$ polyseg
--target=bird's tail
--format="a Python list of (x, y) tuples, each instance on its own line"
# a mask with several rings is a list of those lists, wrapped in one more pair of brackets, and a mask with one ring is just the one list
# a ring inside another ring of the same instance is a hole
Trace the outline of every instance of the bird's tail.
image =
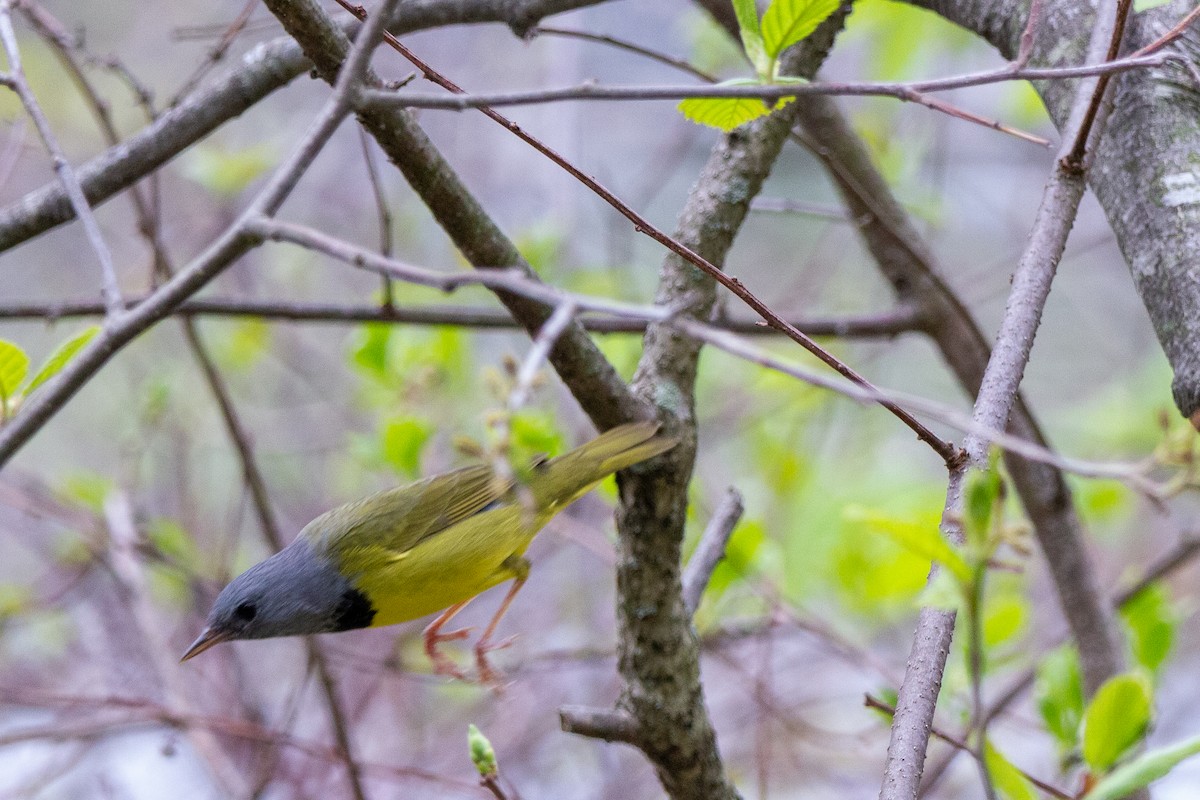
[(540, 508), (561, 508), (581, 496), (608, 475), (667, 451), (678, 443), (678, 438), (657, 435), (660, 425), (656, 422), (636, 422), (615, 427), (575, 449), (534, 468), (529, 485)]

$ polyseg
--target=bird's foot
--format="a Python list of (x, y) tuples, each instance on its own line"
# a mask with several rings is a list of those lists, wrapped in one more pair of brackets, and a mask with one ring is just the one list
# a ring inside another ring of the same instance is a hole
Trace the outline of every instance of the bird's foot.
[(477, 642), (475, 648), (476, 664), (480, 683), (499, 691), (501, 687), (502, 674), (492, 667), (488, 658), (488, 653), (506, 648), (512, 645), (517, 637), (511, 636), (498, 643), (493, 643), (485, 638)]
[(426, 630), (424, 637), (424, 644), (426, 653), (432, 664), (435, 675), (445, 675), (461, 680), (467, 680), (465, 673), (456, 665), (452, 659), (439, 649), (438, 645), (443, 642), (461, 640), (467, 638), (471, 634), (472, 628), (464, 628), (444, 633), (437, 630)]

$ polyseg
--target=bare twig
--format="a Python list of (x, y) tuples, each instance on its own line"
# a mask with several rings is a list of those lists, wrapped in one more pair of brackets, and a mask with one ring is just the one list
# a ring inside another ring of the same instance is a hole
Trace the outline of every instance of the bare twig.
[(637, 54), (694, 76), (706, 82), (715, 83), (719, 81), (717, 77), (698, 68), (685, 59), (672, 56), (650, 48), (645, 47), (619, 37), (597, 34), (585, 31), (538, 25), (529, 31), (529, 37), (547, 35), (571, 38), (603, 44)]
[(729, 487), (713, 514), (682, 574), (682, 596), (688, 612), (694, 614), (699, 605), (706, 587), (718, 563), (724, 558), (726, 546), (744, 511), (743, 497), (734, 487)]
[(1041, 16), (1043, 0), (1031, 0), (1027, 22), (1021, 37), (1019, 51), (1017, 56), (1009, 67), (1012, 71), (1017, 72), (1027, 67), (1032, 56), (1037, 31)]
[(580, 706), (562, 706), (559, 711), (561, 729), (566, 732), (610, 742), (618, 742), (637, 745), (638, 737), (638, 725), (635, 719), (624, 711), (609, 709), (602, 709)]
[[(128, 497), (121, 492), (109, 494), (105, 501), (104, 510), (111, 546), (108, 560), (112, 572), (129, 603), (133, 624), (142, 638), (155, 673), (161, 684), (166, 705), (191, 711), (193, 705), (172, 650), (164, 635), (166, 624), (160, 619), (149, 595), (142, 563), (137, 554), (139, 537)], [(194, 730), (189, 737), (190, 743), (209, 765), (217, 782), (225, 794), (234, 796), (242, 793), (245, 782), (211, 733), (204, 730)]]
[(242, 9), (220, 36), (219, 40), (208, 52), (204, 60), (184, 82), (167, 103), (168, 108), (175, 106), (195, 88), (200, 82), (224, 57), (239, 35), (244, 32), (260, 0), (247, 0)]
[[(871, 387), (869, 381), (801, 331), (790, 325), (764, 303), (737, 278), (729, 276), (702, 255), (657, 227), (597, 181), (507, 118), (482, 103), (478, 110), (536, 149), (601, 198), (633, 223), (635, 230), (648, 236), (714, 279), (762, 316), (767, 323), (779, 330), (846, 378), (864, 387)], [(901, 408), (885, 401), (880, 403), (917, 434), (918, 438), (932, 448), (948, 466), (961, 461), (961, 453), (953, 444), (943, 441), (933, 432)], [(455, 95), (464, 95), (464, 90), (421, 59), (395, 37), (385, 33), (385, 41), (412, 63), (430, 80)], [(363, 19), (367, 12), (360, 6), (353, 6), (346, 0), (336, 0), (342, 7)]]
[[(658, 101), (694, 98), (750, 98), (768, 101), (811, 95), (866, 96), (887, 96), (912, 101), (919, 95), (1019, 80), (1057, 80), (1108, 75), (1134, 69), (1162, 67), (1165, 63), (1183, 59), (1179, 54), (1152, 52), (1098, 63), (1068, 67), (1012, 69), (1008, 67), (965, 75), (911, 82), (824, 82), (750, 85), (746, 86), (718, 85), (603, 86), (590, 82), (559, 88), (479, 93), (456, 92), (450, 96), (423, 92), (370, 89), (363, 92), (362, 101), (365, 106), (382, 106), (460, 111), (510, 106), (573, 101)], [(424, 70), (419, 60), (415, 65)]]
[(19, 97), (53, 162), (55, 172), (83, 228), (90, 245), (100, 264), (102, 283), (102, 292), (110, 318), (119, 315), (123, 307), (115, 268), (111, 254), (74, 171), (62, 150), (52, 129), (25, 78), (18, 46), (11, 19), (12, 0), (3, 0), (0, 4), (0, 40), (8, 60), (9, 69), (4, 81)]
[[(385, 308), (363, 305), (271, 300), (248, 300), (237, 298), (192, 298), (172, 309), (172, 315), (188, 317), (249, 317), (279, 322), (348, 323), (374, 322), (404, 325), (447, 325), (486, 330), (511, 330), (520, 327), (509, 312), (482, 307), (429, 305)], [(789, 323), (813, 335), (846, 338), (891, 337), (919, 329), (922, 324), (920, 316), (904, 305), (891, 310), (872, 314), (825, 317), (793, 318)], [(99, 302), (65, 300), (46, 302), (0, 302), (0, 319), (42, 320), (51, 324), (63, 319), (104, 315), (105, 307)], [(648, 319), (631, 316), (583, 317), (578, 321), (589, 331), (607, 334), (644, 332)], [(711, 324), (714, 328), (748, 336), (778, 336), (779, 332), (757, 320), (720, 318)], [(136, 307), (149, 297), (126, 298), (127, 307)]]

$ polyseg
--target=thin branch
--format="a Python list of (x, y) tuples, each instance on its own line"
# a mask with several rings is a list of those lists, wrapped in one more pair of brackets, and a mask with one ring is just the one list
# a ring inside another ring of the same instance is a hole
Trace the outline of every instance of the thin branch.
[(724, 558), (726, 546), (744, 511), (743, 496), (733, 487), (729, 487), (713, 514), (682, 574), (682, 594), (685, 606), (690, 614), (694, 614), (697, 609), (714, 570), (720, 561)]
[[(1072, 148), (1063, 158), (1067, 167), (1077, 170), (1082, 170), (1087, 147), (1106, 89), (1113, 73), (1100, 74), (1097, 84), (1091, 94), (1089, 104), (1078, 127)], [(1132, 0), (1117, 0), (1116, 16), (1105, 60), (1110, 63), (1116, 60), (1124, 34), (1127, 19), (1132, 8)]]
[[(371, 322), (405, 325), (447, 325), (486, 330), (513, 330), (522, 327), (504, 310), (465, 306), (394, 306), (390, 308), (375, 306), (229, 298), (193, 298), (182, 303), (170, 312), (174, 315), (189, 317), (239, 318), (246, 317), (281, 322), (345, 324)], [(814, 335), (847, 338), (893, 337), (923, 327), (922, 317), (906, 306), (902, 305), (884, 312), (840, 317), (792, 318), (791, 324)], [(64, 319), (104, 315), (106, 309), (99, 301), (0, 302), (0, 319), (42, 320), (50, 325)], [(584, 317), (579, 321), (587, 331), (606, 334), (644, 332), (649, 319), (621, 316), (617, 317)], [(757, 320), (720, 318), (712, 323), (713, 327), (747, 336), (778, 336), (779, 332)], [(127, 307), (132, 308), (145, 301), (148, 296), (125, 299)]]
[[(371, 139), (360, 126), (358, 133), (363, 159), (375, 204), (379, 227), (380, 242), (379, 247), (380, 254), (386, 257), (391, 257), (393, 252), (392, 231), (392, 217), (379, 173), (371, 148)], [(386, 276), (381, 276), (381, 307), (385, 309), (394, 309), (395, 302), (391, 280)]]
[[(613, 193), (539, 140), (531, 136), (510, 120), (483, 104), (479, 110), (542, 153), (599, 196), (634, 224), (635, 230), (650, 237), (724, 286), (762, 317), (766, 322), (792, 339), (843, 376), (865, 388), (872, 387), (869, 381), (801, 331), (788, 323), (765, 304), (738, 279), (730, 276), (695, 250), (667, 234), (621, 200)], [(932, 431), (902, 409), (886, 401), (880, 401), (882, 405), (916, 433), (919, 439), (927, 444), (950, 466), (961, 461), (961, 452), (952, 444), (942, 440)], [(418, 57), (395, 37), (385, 33), (385, 41), (412, 63), (429, 79), (453, 94), (461, 96), (465, 91)], [(336, 0), (340, 5), (361, 18), (367, 14), (361, 6), (352, 6), (345, 0)]]
[[(1183, 536), (1173, 548), (1161, 556), (1135, 581), (1112, 595), (1111, 605), (1114, 610), (1122, 609), (1142, 592), (1153, 584), (1169, 577), (1174, 573), (1193, 562), (1200, 553), (1200, 536), (1191, 532)], [(1037, 677), (1036, 667), (1027, 669), (992, 703), (982, 718), (989, 721), (1002, 713), (1034, 685)], [(956, 754), (952, 752), (927, 770), (922, 781), (922, 796), (928, 794), (945, 773)], [(972, 725), (964, 732), (963, 737), (970, 736)], [(1058, 647), (1067, 641), (1065, 637), (1053, 646)], [(1034, 658), (1034, 664), (1038, 663), (1042, 659)]]
[(238, 37), (245, 31), (254, 11), (258, 7), (259, 0), (246, 0), (242, 9), (234, 19), (225, 29), (217, 42), (207, 53), (204, 60), (184, 82), (167, 103), (167, 107), (173, 107), (183, 100), (225, 56)]
[[(368, 89), (363, 92), (362, 101), (365, 107), (394, 107), (459, 111), (574, 101), (670, 101), (694, 98), (737, 98), (769, 101), (815, 95), (858, 96), (889, 96), (913, 102), (919, 95), (1021, 80), (1058, 80), (1109, 75), (1134, 69), (1155, 68), (1184, 59), (1178, 53), (1151, 53), (1080, 66), (1013, 70), (1008, 67), (951, 77), (909, 82), (825, 82), (748, 85), (698, 85), (604, 86), (592, 82), (558, 88), (478, 93), (456, 92), (450, 96), (423, 92)], [(426, 69), (419, 60), (414, 62), (421, 70)]]
[[(166, 705), (191, 711), (193, 705), (172, 650), (163, 633), (167, 626), (160, 618), (150, 597), (143, 565), (137, 554), (139, 537), (128, 497), (121, 492), (114, 492), (104, 499), (104, 512), (110, 543), (108, 562), (112, 573), (128, 602), (132, 624), (142, 639), (155, 674), (161, 684)], [(240, 795), (245, 784), (235, 765), (225, 754), (211, 732), (195, 729), (188, 738), (189, 742), (209, 765), (220, 788), (228, 796)]]
[(0, 41), (8, 59), (9, 69), (4, 81), (19, 97), (53, 162), (55, 172), (84, 230), (87, 239), (100, 264), (102, 283), (102, 293), (111, 317), (115, 317), (123, 309), (117, 276), (111, 254), (76, 175), (57, 140), (51, 127), (26, 80), (15, 33), (12, 26), (11, 15), (13, 0), (3, 0), (0, 4)]
[(603, 44), (637, 54), (692, 75), (707, 83), (717, 83), (719, 78), (696, 67), (685, 59), (676, 57), (648, 48), (618, 37), (591, 33), (586, 31), (547, 26), (536, 26), (529, 31), (529, 37), (534, 38), (541, 35), (559, 36)]
[(1027, 22), (1021, 37), (1018, 55), (1010, 65), (1010, 70), (1019, 71), (1027, 67), (1032, 57), (1034, 44), (1041, 17), (1043, 0), (1031, 0)]

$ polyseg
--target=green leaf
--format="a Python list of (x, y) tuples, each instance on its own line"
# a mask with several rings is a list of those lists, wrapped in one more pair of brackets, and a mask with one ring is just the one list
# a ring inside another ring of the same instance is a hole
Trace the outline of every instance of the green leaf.
[[(0, 339), (0, 412), (4, 412), (4, 406), (16, 397), (19, 389), (26, 377), (29, 366), (29, 360), (27, 354), (16, 344)], [(4, 413), (0, 413), (0, 418), (4, 418)]]
[(1075, 747), (1078, 742), (1079, 727), (1083, 717), (1084, 701), (1080, 666), (1077, 652), (1073, 646), (1065, 645), (1053, 651), (1042, 661), (1037, 670), (1036, 693), (1039, 711), (1048, 730), (1065, 750)]
[(985, 759), (988, 770), (988, 774), (994, 787), (1001, 796), (1007, 800), (1038, 800), (1038, 796), (1032, 783), (1022, 772), (1005, 757), (988, 741), (985, 746)]
[(1082, 754), (1093, 772), (1099, 774), (1107, 772), (1128, 749), (1140, 740), (1150, 723), (1152, 691), (1149, 679), (1140, 671), (1115, 676), (1104, 683), (1096, 693), (1085, 712), (1082, 747)]
[(921, 607), (928, 607), (957, 613), (963, 610), (966, 604), (966, 597), (964, 593), (964, 585), (949, 570), (941, 570), (932, 577), (927, 583), (919, 594), (917, 605)]
[(59, 373), (78, 352), (100, 331), (99, 326), (91, 326), (84, 329), (61, 344), (44, 362), (29, 383), (24, 392), (26, 396), (30, 395), (44, 383)]
[(759, 520), (741, 521), (731, 535), (725, 551), (724, 557), (713, 570), (706, 592), (707, 597), (719, 597), (731, 584), (751, 573), (759, 554), (767, 540), (766, 529)]
[(185, 159), (183, 168), (186, 175), (213, 193), (227, 197), (235, 197), (275, 164), (278, 159), (270, 147), (261, 144), (241, 149), (220, 148), (216, 146), (193, 148)]
[(1171, 0), (1134, 0), (1133, 5), (1133, 10), (1137, 13), (1167, 4)]
[(765, 76), (769, 73), (771, 58), (767, 55), (765, 47), (755, 0), (732, 0), (739, 27), (740, 34), (746, 54), (760, 76)]
[(1162, 747), (1140, 755), (1098, 781), (1084, 796), (1084, 800), (1120, 800), (1147, 786), (1154, 781), (1166, 775), (1177, 765), (1184, 760), (1200, 753), (1200, 737), (1194, 737), (1172, 745)]
[(993, 648), (1014, 638), (1023, 630), (1027, 618), (1028, 606), (1020, 594), (1005, 594), (989, 599), (985, 602), (982, 635), (985, 648)]
[(479, 730), (473, 723), (468, 725), (468, 744), (471, 761), (482, 777), (494, 776), (498, 770), (498, 765), (493, 746), (487, 738)]
[(147, 538), (154, 548), (166, 558), (178, 566), (193, 570), (200, 560), (193, 536), (179, 523), (168, 518), (156, 518), (147, 525)]
[(114, 484), (111, 478), (94, 472), (80, 471), (67, 476), (63, 481), (57, 492), (62, 499), (69, 503), (86, 508), (98, 514), (102, 512), (105, 498), (114, 490)]
[(761, 34), (766, 53), (771, 59), (775, 59), (784, 50), (808, 36), (828, 17), (840, 6), (840, 0), (774, 0), (763, 15), (761, 26)]
[[(757, 98), (689, 98), (680, 102), (677, 107), (690, 121), (728, 132), (748, 122), (768, 114), (772, 110), (768, 104)], [(747, 79), (733, 79), (716, 85), (723, 86), (762, 86), (759, 81)]]
[(366, 323), (355, 330), (350, 354), (352, 363), (361, 370), (380, 378), (384, 377), (387, 372), (389, 342), (394, 327), (385, 323)]
[(381, 452), (386, 462), (399, 473), (411, 477), (416, 477), (420, 471), (420, 457), (425, 445), (433, 434), (433, 426), (423, 419), (406, 416), (395, 416), (385, 422), (380, 434)]
[(1141, 591), (1121, 608), (1120, 613), (1128, 628), (1130, 647), (1136, 663), (1144, 667), (1152, 673), (1157, 672), (1168, 656), (1172, 647), (1175, 633), (1176, 617), (1167, 591), (1161, 583), (1155, 583)]
[(249, 318), (235, 323), (229, 327), (226, 337), (221, 339), (218, 350), (220, 360), (223, 365), (234, 370), (246, 370), (253, 366), (267, 350), (271, 342), (272, 326), (260, 318)]
[(871, 530), (884, 535), (911, 552), (942, 565), (948, 569), (961, 584), (968, 585), (972, 582), (972, 571), (959, 551), (944, 538), (937, 526), (915, 524), (858, 508), (851, 508), (846, 511), (847, 518), (856, 518), (866, 523)]
[(994, 459), (989, 469), (980, 471), (972, 470), (968, 476), (964, 496), (964, 533), (966, 538), (978, 551), (979, 556), (985, 560), (991, 555), (986, 550), (999, 502), (1002, 497), (1003, 483)]

